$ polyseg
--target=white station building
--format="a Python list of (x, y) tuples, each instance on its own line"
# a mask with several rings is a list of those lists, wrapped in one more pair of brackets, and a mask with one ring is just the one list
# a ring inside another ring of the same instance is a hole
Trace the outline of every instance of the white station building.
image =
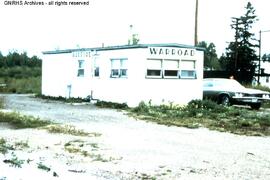
[(68, 98), (73, 97), (85, 98), (89, 95), (91, 99), (120, 103), (125, 103), (131, 107), (137, 106), (141, 102), (150, 102), (155, 105), (170, 103), (184, 105), (194, 99), (202, 99), (203, 64), (204, 50), (197, 47), (189, 46), (178, 44), (139, 44), (137, 45), (130, 45), (93, 48), (72, 49), (49, 51), (43, 52), (42, 71), (42, 95), (59, 97), (60, 96)]

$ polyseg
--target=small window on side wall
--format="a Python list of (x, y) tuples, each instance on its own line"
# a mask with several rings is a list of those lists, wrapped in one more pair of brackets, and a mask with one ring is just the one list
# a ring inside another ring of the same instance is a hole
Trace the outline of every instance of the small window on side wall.
[(85, 61), (83, 60), (78, 60), (78, 67), (77, 76), (80, 77), (84, 77), (85, 73), (84, 71)]
[(100, 60), (99, 59), (95, 57), (94, 60), (94, 67), (93, 65), (94, 73), (94, 77), (99, 77), (100, 75), (100, 70), (99, 66), (100, 68), (99, 62)]

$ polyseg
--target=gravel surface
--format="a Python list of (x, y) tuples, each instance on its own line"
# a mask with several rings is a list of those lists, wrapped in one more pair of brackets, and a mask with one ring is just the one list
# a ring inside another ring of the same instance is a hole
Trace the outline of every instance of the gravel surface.
[[(99, 137), (76, 137), (71, 135), (55, 134), (50, 134), (46, 130), (34, 129), (13, 130), (0, 123), (0, 136), (6, 139), (12, 144), (26, 140), (30, 147), (24, 149), (17, 149), (10, 153), (0, 156), (0, 180), (33, 179), (69, 179), (180, 179), (270, 179), (270, 137), (249, 137), (217, 132), (202, 128), (198, 129), (191, 129), (165, 126), (134, 119), (126, 115), (124, 111), (98, 108), (91, 104), (78, 105), (40, 99), (25, 95), (5, 95), (6, 105), (5, 109), (19, 112), (23, 114), (31, 115), (50, 120), (54, 122), (71, 125), (88, 132), (101, 133)], [(15, 167), (2, 161), (16, 157), (24, 161), (22, 168)], [(79, 152), (75, 153), (68, 152), (65, 148), (67, 143), (73, 147), (79, 147), (85, 152), (89, 152), (92, 156), (86, 156)], [(49, 172), (39, 167), (41, 163), (50, 168)]]

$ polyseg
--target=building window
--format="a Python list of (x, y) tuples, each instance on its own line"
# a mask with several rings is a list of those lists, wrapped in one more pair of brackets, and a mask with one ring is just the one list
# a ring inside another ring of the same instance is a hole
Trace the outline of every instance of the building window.
[(99, 61), (95, 56), (93, 64), (94, 76), (95, 77), (99, 77), (100, 75), (100, 68)]
[(266, 79), (266, 83), (269, 83), (269, 76), (267, 76)]
[(195, 79), (196, 78), (195, 61), (196, 60), (183, 60), (181, 61), (177, 59), (147, 59), (146, 64), (147, 68), (146, 75), (147, 78), (181, 78), (185, 79), (186, 78), (191, 79)]
[(162, 60), (160, 59), (147, 59), (147, 77), (161, 78), (162, 76)]
[(78, 60), (78, 71), (77, 76), (80, 77), (84, 77), (84, 70), (85, 66), (84, 68), (85, 64), (85, 61), (83, 60)]
[(178, 75), (179, 69), (179, 60), (169, 60), (165, 59), (164, 61), (163, 59), (163, 64), (164, 78), (177, 78), (180, 76)]
[(193, 60), (182, 60), (180, 64), (181, 69), (180, 78), (184, 78), (185, 80), (185, 78), (190, 79), (196, 79), (195, 63), (195, 61)]
[(128, 63), (127, 59), (111, 59), (111, 77), (114, 78), (127, 77), (127, 69), (128, 71), (127, 65), (127, 61)]

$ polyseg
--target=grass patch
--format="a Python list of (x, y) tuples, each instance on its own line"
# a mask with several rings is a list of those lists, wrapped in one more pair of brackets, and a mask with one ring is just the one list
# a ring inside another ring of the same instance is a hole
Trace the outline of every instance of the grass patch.
[(264, 102), (262, 105), (263, 108), (270, 108), (270, 101), (266, 101), (268, 102)]
[(97, 149), (98, 151), (99, 147), (97, 143), (86, 143), (85, 141), (77, 139), (78, 140), (73, 140), (66, 143), (65, 142), (64, 148), (68, 153), (72, 153), (82, 155), (80, 156), (91, 158), (92, 161), (109, 162), (114, 160), (118, 160), (116, 158), (108, 157), (107, 158), (102, 155), (98, 153), (97, 154)]
[(76, 126), (66, 125), (51, 125), (44, 128), (49, 132), (52, 133), (67, 134), (77, 136), (86, 136), (97, 137), (102, 135), (100, 133), (90, 132), (92, 133), (86, 132), (84, 131), (79, 129), (79, 130), (74, 127)]
[(17, 129), (30, 128), (36, 128), (46, 126), (50, 124), (52, 123), (49, 121), (42, 120), (39, 118), (34, 117), (32, 116), (22, 115), (18, 113), (14, 112), (8, 113), (0, 112), (0, 122), (2, 122), (10, 124), (13, 128)]
[(14, 146), (15, 146), (16, 149), (22, 149), (20, 150), (26, 149), (30, 147), (28, 143), (28, 141), (18, 141), (20, 142), (15, 142)]
[(0, 138), (0, 153), (5, 154), (9, 152), (7, 151), (14, 150), (18, 150), (16, 149), (22, 150), (28, 148), (29, 148), (28, 142), (23, 141), (17, 142), (16, 141), (14, 145), (12, 145), (8, 144), (6, 140), (4, 138)]
[(159, 124), (178, 126), (190, 128), (206, 127), (213, 130), (224, 131), (233, 133), (237, 134), (254, 135), (258, 136), (263, 135), (270, 135), (270, 115), (266, 113), (262, 113), (253, 111), (246, 109), (234, 107), (225, 107), (217, 104), (209, 100), (192, 100), (187, 106), (183, 107), (172, 105), (151, 106), (142, 102), (138, 105), (140, 106), (130, 109), (131, 115), (137, 118), (158, 123)]
[(37, 76), (39, 77), (33, 77), (15, 78), (0, 78), (0, 82), (5, 82), (6, 86), (5, 88), (1, 88), (0, 91), (0, 92), (7, 93), (16, 93), (20, 94), (25, 93), (31, 93), (40, 94), (41, 92), (41, 76)]

